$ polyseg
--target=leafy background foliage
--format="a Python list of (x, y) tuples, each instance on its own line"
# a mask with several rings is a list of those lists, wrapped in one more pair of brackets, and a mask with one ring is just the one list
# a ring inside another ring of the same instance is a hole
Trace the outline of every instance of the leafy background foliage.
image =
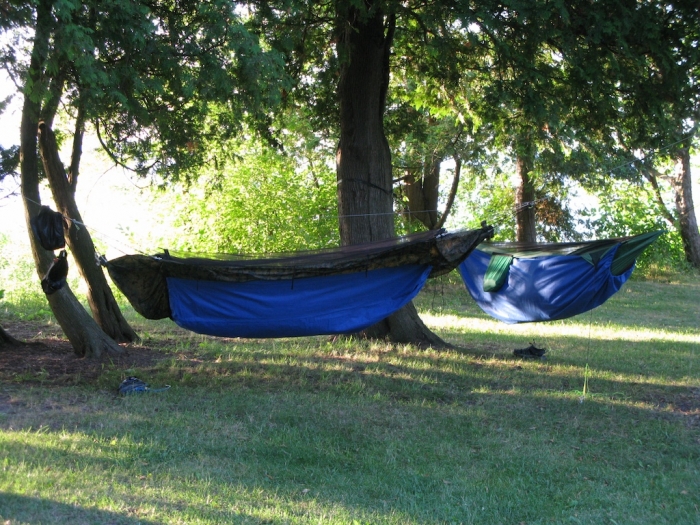
[(591, 217), (587, 225), (602, 237), (614, 237), (632, 235), (654, 230), (664, 230), (665, 234), (658, 238), (650, 248), (644, 251), (637, 261), (637, 272), (643, 275), (653, 276), (674, 271), (690, 271), (691, 267), (686, 260), (680, 235), (664, 221), (657, 202), (643, 185), (622, 181), (618, 181), (609, 185), (608, 190), (599, 195), (600, 207), (583, 213)]

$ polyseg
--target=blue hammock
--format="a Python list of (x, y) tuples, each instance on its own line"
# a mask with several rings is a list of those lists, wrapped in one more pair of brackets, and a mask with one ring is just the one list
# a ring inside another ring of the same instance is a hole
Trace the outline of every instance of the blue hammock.
[(366, 272), (315, 277), (285, 281), (219, 282), (168, 278), (168, 287), (173, 320), (181, 327), (196, 332), (215, 336), (256, 338), (338, 334), (358, 332), (382, 320), (408, 303), (420, 291), (432, 269), (430, 265), (413, 265), (395, 268), (384, 268)]
[(663, 232), (656, 231), (637, 236), (584, 243), (564, 243), (551, 246), (548, 251), (547, 245), (531, 245), (529, 251), (520, 243), (483, 244), (472, 252), (459, 266), (459, 271), (469, 292), (481, 309), (491, 316), (506, 323), (549, 321), (568, 318), (588, 311), (602, 304), (620, 289), (633, 272), (636, 257)]
[(103, 261), (113, 281), (125, 295), (138, 313), (149, 319), (171, 318), (181, 327), (198, 333), (226, 337), (264, 338), (353, 333), (363, 330), (393, 314), (414, 298), (428, 278), (451, 271), (482, 241), (492, 235), (493, 227), (484, 225), (479, 229), (458, 232), (430, 231), (399, 238), (339, 248), (260, 258), (248, 256), (178, 256), (165, 252), (154, 256), (128, 255), (108, 262)]

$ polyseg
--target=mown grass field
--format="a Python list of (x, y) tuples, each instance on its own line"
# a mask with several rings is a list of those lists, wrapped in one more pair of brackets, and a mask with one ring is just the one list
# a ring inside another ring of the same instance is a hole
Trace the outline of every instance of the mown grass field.
[[(428, 285), (416, 302), (425, 322), (458, 349), (425, 351), (411, 346), (322, 337), (282, 340), (222, 340), (190, 334), (167, 322), (148, 322), (131, 317), (146, 346), (162, 357), (147, 366), (127, 370), (105, 360), (98, 377), (57, 383), (47, 374), (0, 374), (0, 523), (216, 524), (221, 523), (330, 524), (699, 524), (700, 518), (700, 282), (697, 277), (683, 277), (670, 282), (630, 281), (618, 295), (591, 313), (556, 323), (510, 326), (491, 320), (479, 311), (464, 290), (449, 279)], [(155, 387), (170, 383), (168, 392), (118, 397), (115, 388), (127, 375), (137, 375)], [(512, 351), (532, 343), (547, 349), (546, 360), (521, 360)], [(0, 324), (23, 313), (6, 304)]]

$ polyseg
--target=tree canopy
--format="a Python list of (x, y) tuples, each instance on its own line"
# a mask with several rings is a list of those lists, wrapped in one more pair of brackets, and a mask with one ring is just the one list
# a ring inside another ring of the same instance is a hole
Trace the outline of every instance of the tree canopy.
[[(594, 188), (604, 176), (640, 177), (640, 171), (605, 173), (605, 166), (618, 165), (631, 156), (621, 145), (621, 126), (634, 131), (637, 148), (657, 150), (674, 141), (682, 131), (669, 124), (672, 114), (694, 123), (697, 110), (697, 23), (698, 7), (695, 2), (665, 3), (609, 2), (452, 2), (433, 3), (369, 2), (355, 5), (367, 18), (381, 12), (387, 27), (392, 26), (389, 66), (391, 73), (384, 122), (395, 162), (393, 180), (406, 180), (405, 169), (448, 156), (478, 165), (486, 151), (501, 153), (526, 175), (524, 201), (542, 200), (544, 208), (537, 221), (552, 227), (572, 221), (559, 196), (565, 189), (568, 176)], [(286, 100), (314, 109), (317, 129), (337, 130), (339, 71), (348, 55), (337, 46), (340, 32), (354, 3), (252, 2), (249, 13), (269, 45), (283, 54), (295, 81)], [(436, 130), (452, 128), (452, 137), (437, 139)], [(422, 181), (431, 170), (423, 164), (419, 177)], [(336, 43), (336, 53), (325, 43)]]

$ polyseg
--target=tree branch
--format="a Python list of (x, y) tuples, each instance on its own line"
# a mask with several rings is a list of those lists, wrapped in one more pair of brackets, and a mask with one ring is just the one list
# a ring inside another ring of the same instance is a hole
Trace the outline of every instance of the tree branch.
[[(105, 152), (115, 164), (134, 173), (141, 175), (142, 171), (136, 169), (129, 166), (125, 163), (121, 161), (113, 151), (108, 146), (103, 139), (101, 135), (99, 123), (99, 119), (96, 119), (94, 123), (98, 140), (102, 147)], [(153, 168), (158, 162), (154, 162), (144, 170), (142, 170), (146, 172)]]
[(445, 209), (434, 229), (439, 229), (443, 227), (449, 214), (450, 213), (454, 203), (458, 187), (461, 175), (461, 170), (462, 162), (460, 157), (455, 156), (455, 172)]
[(81, 97), (78, 104), (78, 109), (75, 124), (70, 166), (67, 175), (68, 182), (70, 187), (70, 191), (75, 194), (79, 172), (80, 160), (81, 160), (85, 121), (85, 106), (84, 99)]
[(48, 91), (49, 92), (49, 96), (41, 111), (40, 120), (44, 121), (50, 127), (52, 127), (54, 118), (59, 106), (63, 93), (66, 79), (68, 75), (68, 66), (64, 64), (60, 66), (58, 74), (52, 78)]
[(666, 221), (672, 226), (675, 224), (675, 218), (663, 200), (658, 182), (658, 179), (664, 176), (654, 168), (649, 166), (643, 166), (641, 171), (644, 177), (651, 185), (653, 189), (655, 198), (660, 207), (661, 214)]

